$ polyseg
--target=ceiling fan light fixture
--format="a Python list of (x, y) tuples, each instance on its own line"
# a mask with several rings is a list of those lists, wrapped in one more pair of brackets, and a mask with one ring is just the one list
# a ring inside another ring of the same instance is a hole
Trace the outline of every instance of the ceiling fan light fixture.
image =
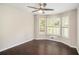
[(39, 10), (38, 13), (42, 14), (44, 12), (41, 10)]
[(38, 6), (40, 7), (36, 8), (38, 7), (28, 6), (27, 7), (35, 9), (34, 11), (31, 12), (38, 14), (36, 13), (43, 14), (47, 14), (45, 12), (49, 11), (53, 11), (55, 9), (46, 8), (46, 5), (48, 4), (44, 3), (39, 3)]

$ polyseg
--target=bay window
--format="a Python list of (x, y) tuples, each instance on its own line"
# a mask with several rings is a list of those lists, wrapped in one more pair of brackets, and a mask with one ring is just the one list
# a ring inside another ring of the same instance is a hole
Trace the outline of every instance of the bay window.
[(69, 34), (69, 16), (65, 16), (59, 17), (61, 16), (38, 16), (39, 22), (39, 33), (40, 35), (47, 34), (45, 35), (50, 35), (55, 36), (53, 35), (57, 36), (60, 36), (68, 38)]

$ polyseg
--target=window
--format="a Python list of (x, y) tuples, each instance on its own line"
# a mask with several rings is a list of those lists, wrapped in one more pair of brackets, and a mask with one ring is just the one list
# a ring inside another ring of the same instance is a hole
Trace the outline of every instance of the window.
[(46, 28), (45, 30), (46, 24), (46, 17), (44, 16), (40, 16), (39, 19), (39, 31), (41, 34), (45, 34), (45, 32)]
[(64, 16), (63, 18), (62, 16), (62, 36), (64, 37), (68, 37), (69, 35), (69, 17), (68, 16)]
[(41, 34), (52, 35), (60, 36), (68, 38), (69, 34), (69, 16), (65, 16), (61, 17), (57, 16), (39, 16), (39, 30)]
[(48, 17), (47, 20), (47, 34), (50, 35), (60, 35), (60, 18), (56, 17)]

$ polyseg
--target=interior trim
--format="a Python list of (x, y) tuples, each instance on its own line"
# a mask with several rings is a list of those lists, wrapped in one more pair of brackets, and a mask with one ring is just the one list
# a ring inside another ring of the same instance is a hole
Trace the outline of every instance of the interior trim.
[[(77, 48), (77, 47), (69, 44), (63, 41), (56, 40), (52, 40), (55, 41), (60, 42), (65, 44), (73, 48)], [(43, 39), (47, 40), (51, 40), (53, 39), (43, 38), (34, 38), (37, 40), (43, 40), (41, 39), (45, 40)]]
[(18, 44), (15, 44), (9, 47), (5, 48), (1, 50), (0, 51), (1, 52), (5, 50), (9, 49), (22, 44), (33, 40), (33, 38), (29, 40), (27, 40)]

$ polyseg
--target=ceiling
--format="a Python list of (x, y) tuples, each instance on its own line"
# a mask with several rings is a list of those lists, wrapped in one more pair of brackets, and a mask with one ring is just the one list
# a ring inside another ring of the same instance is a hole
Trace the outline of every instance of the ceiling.
[[(79, 3), (47, 3), (47, 4), (46, 8), (50, 8), (55, 10), (53, 11), (48, 11), (44, 13), (46, 14), (54, 14), (63, 12), (73, 9), (77, 8), (79, 5)], [(25, 6), (31, 6), (38, 7), (38, 4), (36, 3), (8, 3), (10, 4), (6, 4), (9, 5), (14, 6), (20, 8), (24, 10), (26, 10), (30, 12), (31, 12), (36, 9), (29, 8)]]

